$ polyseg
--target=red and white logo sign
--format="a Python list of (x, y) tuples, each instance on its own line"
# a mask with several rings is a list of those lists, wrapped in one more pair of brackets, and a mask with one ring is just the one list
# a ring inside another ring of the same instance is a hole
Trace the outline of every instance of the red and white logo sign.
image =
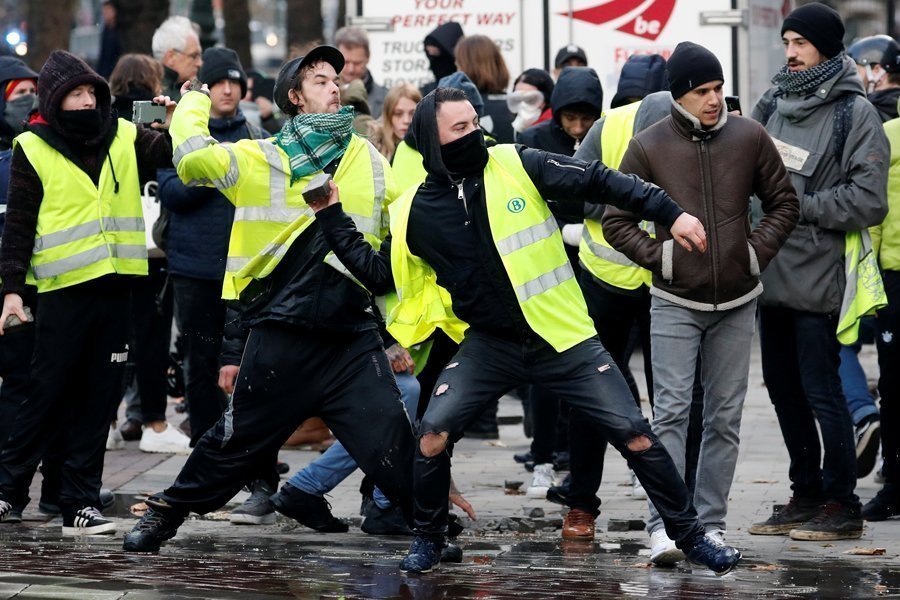
[[(629, 19), (624, 23), (615, 28), (621, 32), (654, 41), (658, 38), (666, 26), (674, 9), (676, 0), (651, 0), (648, 5), (647, 0), (611, 0), (602, 4), (574, 11), (570, 14), (572, 18), (596, 25), (600, 25), (624, 19)], [(563, 12), (562, 16), (570, 16), (569, 12)]]

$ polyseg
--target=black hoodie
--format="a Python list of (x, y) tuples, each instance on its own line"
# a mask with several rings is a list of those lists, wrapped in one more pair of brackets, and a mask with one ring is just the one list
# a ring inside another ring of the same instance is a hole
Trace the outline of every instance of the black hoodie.
[[(538, 338), (527, 324), (493, 241), (485, 203), (483, 174), (453, 182), (442, 160), (436, 121), (434, 93), (426, 96), (417, 107), (410, 129), (428, 174), (424, 183), (419, 187), (411, 207), (407, 235), (409, 250), (427, 262), (436, 272), (438, 283), (451, 292), (454, 314), (476, 329), (513, 340), (536, 342)], [(588, 163), (565, 156), (516, 146), (526, 172), (543, 197), (565, 198), (567, 203), (608, 202), (621, 207), (630, 206), (632, 210), (669, 228), (682, 211), (662, 190), (646, 185), (639, 179), (607, 168), (598, 161)], [(383, 246), (380, 253), (366, 247), (338, 203), (316, 214), (329, 244), (343, 264), (369, 289), (383, 285), (390, 276), (389, 250)]]
[(424, 85), (420, 89), (422, 96), (426, 95), (437, 87), (437, 82), (442, 78), (451, 74), (457, 70), (455, 63), (454, 53), (456, 45), (464, 35), (462, 28), (457, 22), (449, 22), (437, 27), (424, 38), (424, 44), (438, 47), (441, 51), (439, 55), (435, 57), (427, 55), (435, 80)]
[(568, 67), (562, 71), (551, 95), (552, 118), (527, 129), (520, 134), (520, 142), (529, 147), (570, 156), (574, 155), (576, 140), (567, 134), (560, 124), (561, 112), (567, 108), (578, 108), (582, 110), (592, 110), (599, 116), (602, 110), (603, 90), (599, 78), (594, 70), (588, 67)]
[[(47, 121), (34, 120), (28, 128), (50, 146), (81, 169), (97, 184), (103, 164), (108, 159), (108, 150), (117, 132), (118, 121), (111, 109), (111, 97), (107, 83), (82, 60), (64, 51), (57, 50), (52, 53), (41, 69), (38, 85), (38, 95), (41, 116)], [(3, 293), (21, 293), (24, 289), (25, 275), (30, 262), (43, 194), (43, 184), (21, 146), (17, 146), (12, 155), (6, 224), (0, 249), (0, 276), (3, 282)], [(96, 138), (89, 143), (72, 141), (58, 119), (60, 106), (68, 91), (81, 84), (94, 84), (98, 107), (104, 117), (103, 124)], [(134, 148), (141, 180), (152, 178), (158, 168), (171, 165), (172, 155), (171, 140), (166, 134), (150, 129), (138, 128)]]
[(870, 102), (877, 110), (883, 123), (898, 117), (898, 100), (900, 100), (900, 87), (894, 87), (876, 91), (869, 94), (867, 98)]

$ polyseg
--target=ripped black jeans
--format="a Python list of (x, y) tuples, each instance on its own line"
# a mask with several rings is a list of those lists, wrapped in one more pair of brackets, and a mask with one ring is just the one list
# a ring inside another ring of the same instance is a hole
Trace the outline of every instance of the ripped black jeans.
[[(418, 535), (441, 541), (446, 532), (452, 449), (470, 423), (476, 419), (487, 403), (523, 383), (536, 384), (570, 403), (572, 420), (580, 420), (590, 426), (585, 430), (602, 434), (626, 459), (661, 515), (668, 535), (680, 546), (690, 547), (703, 532), (689, 494), (669, 454), (653, 435), (649, 424), (637, 408), (632, 395), (620, 371), (596, 336), (560, 353), (538, 338), (532, 343), (521, 343), (504, 339), (479, 331), (469, 330), (457, 353), (439, 376), (420, 426), (414, 469), (414, 531)], [(421, 437), (431, 433), (447, 432), (449, 439), (446, 449), (432, 457), (423, 455)], [(590, 494), (582, 498), (573, 498), (572, 506), (591, 512), (596, 512), (596, 498)], [(650, 439), (650, 448), (634, 452), (627, 445), (640, 447)]]

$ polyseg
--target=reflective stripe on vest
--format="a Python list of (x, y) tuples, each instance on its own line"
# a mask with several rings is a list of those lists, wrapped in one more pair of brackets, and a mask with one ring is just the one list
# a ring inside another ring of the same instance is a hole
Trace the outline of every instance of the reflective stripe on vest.
[[(586, 219), (579, 248), (579, 260), (592, 275), (610, 285), (624, 289), (635, 289), (643, 285), (650, 285), (651, 273), (640, 267), (623, 254), (612, 248), (603, 235), (602, 227), (599, 221)], [(607, 167), (618, 168), (632, 138), (635, 119), (641, 103), (637, 102), (605, 112), (601, 138), (601, 160)], [(642, 223), (642, 227), (649, 230), (646, 223)]]
[[(241, 175), (242, 187), (237, 202), (226, 264), (226, 272), (222, 297), (235, 300), (252, 279), (261, 279), (269, 275), (279, 263), (298, 236), (314, 222), (314, 212), (303, 202), (302, 191), (314, 174), (303, 178), (291, 185), (286, 155), (270, 141), (258, 140), (251, 146), (245, 145), (239, 150), (247, 152), (250, 147), (268, 167), (261, 182), (261, 172), (255, 171)], [(354, 135), (334, 175), (335, 181), (340, 186), (342, 206), (368, 242), (377, 248), (380, 244), (386, 224), (382, 225), (382, 214), (387, 188), (383, 159), (367, 141)], [(258, 203), (261, 196), (269, 203), (249, 205), (242, 203), (246, 181), (260, 190), (246, 199), (250, 202)], [(347, 277), (351, 276), (332, 252), (324, 261)]]
[[(525, 171), (514, 145), (497, 145), (488, 150), (490, 158), (484, 172), (485, 199), (492, 237), (523, 314), (531, 329), (556, 349), (561, 352), (595, 335), (595, 330), (562, 243), (561, 234), (546, 204)], [(451, 298), (447, 290), (439, 286), (433, 268), (410, 252), (406, 241), (409, 214), (417, 189), (412, 186), (391, 209), (392, 253), (392, 268), (400, 303), (390, 312), (387, 329), (406, 348), (427, 339), (437, 326), (455, 340), (460, 342), (468, 326), (453, 315)]]
[(27, 278), (41, 293), (68, 287), (109, 274), (147, 275), (146, 234), (140, 195), (137, 161), (134, 147), (137, 131), (133, 124), (120, 119), (107, 159), (103, 162), (97, 184), (80, 168), (33, 133), (28, 132), (16, 137), (15, 144), (20, 146), (41, 181), (43, 194), (39, 210), (30, 267)]

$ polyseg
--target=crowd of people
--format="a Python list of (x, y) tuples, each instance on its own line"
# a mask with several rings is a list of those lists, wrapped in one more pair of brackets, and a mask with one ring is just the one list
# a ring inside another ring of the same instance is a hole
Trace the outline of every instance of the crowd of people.
[[(553, 72), (528, 68), (513, 80), (494, 41), (448, 22), (428, 34), (423, 45), (436, 80), (422, 89), (403, 83), (387, 90), (372, 79), (366, 31), (349, 26), (336, 31), (333, 46), (312, 44), (293, 53), (274, 79), (244, 68), (233, 49), (202, 48), (194, 25), (184, 17), (167, 18), (153, 36), (152, 55), (121, 55), (106, 81), (79, 57), (57, 49), (37, 74), (16, 58), (0, 58), (0, 194), (5, 200), (0, 263), (4, 299), (0, 325), (0, 521), (19, 523), (36, 469), (43, 474), (40, 511), (61, 515), (63, 535), (114, 534), (117, 524), (101, 514), (112, 498), (102, 486), (103, 454), (138, 438), (140, 451), (190, 454), (172, 486), (147, 498), (145, 513), (124, 539), (125, 552), (157, 552), (191, 513), (216, 511), (246, 486), (251, 497), (230, 515), (233, 523), (271, 524), (278, 512), (320, 532), (341, 533), (349, 526), (332, 514), (325, 496), (357, 468), (363, 469), (362, 531), (374, 535), (409, 535), (414, 540), (399, 569), (419, 574), (462, 557), (453, 505), (476, 517), (450, 476), (453, 447), (464, 436), (497, 436), (496, 401), (511, 391), (522, 399), (533, 440), (529, 451), (512, 457), (534, 473), (526, 494), (567, 506), (561, 537), (593, 541), (607, 442), (628, 461), (634, 494), (648, 499), (650, 559), (657, 566), (687, 562), (722, 576), (738, 564), (742, 553), (727, 542), (728, 500), (737, 460), (754, 333), (758, 326), (764, 378), (790, 459), (791, 498), (748, 532), (817, 541), (859, 538), (869, 522), (900, 515), (900, 420), (897, 377), (898, 233), (900, 130), (900, 45), (887, 35), (865, 38), (844, 49), (844, 21), (832, 8), (813, 2), (790, 12), (781, 28), (786, 62), (748, 116), (726, 108), (721, 60), (701, 45), (683, 40), (668, 57), (635, 54), (626, 62), (608, 111), (601, 80), (578, 45), (559, 49)], [(280, 486), (278, 449), (318, 416), (338, 441)], [(860, 344), (875, 338), (880, 370), (877, 390), (871, 390), (857, 358)], [(881, 446), (883, 488), (863, 506), (855, 492), (856, 480), (874, 471)], [(167, 396), (182, 371), (186, 421), (177, 426), (166, 421)], [(653, 419), (645, 419), (629, 358), (639, 346)], [(145, 120), (148, 100), (166, 112)], [(126, 420), (115, 422), (124, 399)]]

